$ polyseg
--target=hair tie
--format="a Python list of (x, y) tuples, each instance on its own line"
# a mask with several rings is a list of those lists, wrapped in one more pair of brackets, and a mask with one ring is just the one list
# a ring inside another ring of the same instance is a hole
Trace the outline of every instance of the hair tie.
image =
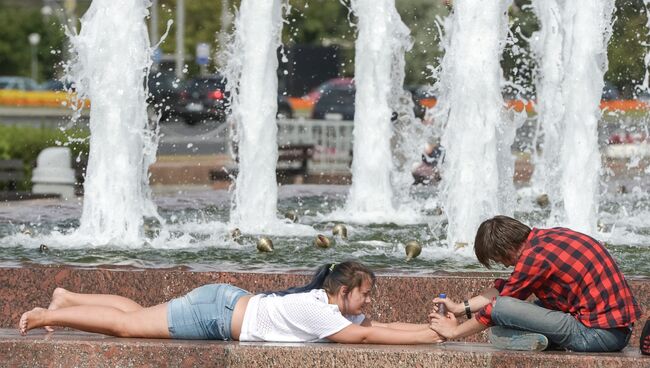
[(329, 271), (332, 272), (333, 272), (336, 265), (336, 263), (332, 263), (330, 267), (329, 266)]

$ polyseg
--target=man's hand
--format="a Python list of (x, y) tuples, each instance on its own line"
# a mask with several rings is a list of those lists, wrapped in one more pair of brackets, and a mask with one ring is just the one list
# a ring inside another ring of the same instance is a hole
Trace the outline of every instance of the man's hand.
[(443, 316), (436, 312), (429, 314), (429, 319), (430, 323), (429, 327), (440, 335), (446, 339), (454, 339), (456, 336), (456, 329), (458, 326), (458, 322), (455, 316), (451, 312), (447, 313), (447, 316)]
[(461, 303), (454, 303), (451, 299), (447, 298), (439, 298), (437, 297), (433, 299), (434, 306), (432, 313), (438, 313), (438, 303), (444, 303), (447, 308), (447, 311), (453, 313), (456, 317), (464, 315), (464, 305)]

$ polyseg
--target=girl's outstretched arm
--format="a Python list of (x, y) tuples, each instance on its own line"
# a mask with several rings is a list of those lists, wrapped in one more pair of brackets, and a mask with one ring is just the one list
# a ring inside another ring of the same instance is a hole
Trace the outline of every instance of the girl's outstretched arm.
[(394, 322), (386, 323), (365, 319), (361, 326), (371, 327), (371, 326), (388, 328), (392, 329), (410, 331), (415, 331), (429, 328), (429, 323), (420, 324), (401, 322)]
[(331, 341), (339, 343), (357, 343), (380, 344), (417, 344), (438, 343), (444, 340), (434, 331), (428, 328), (415, 330), (406, 330), (375, 326), (363, 326), (352, 324), (338, 332), (327, 337)]

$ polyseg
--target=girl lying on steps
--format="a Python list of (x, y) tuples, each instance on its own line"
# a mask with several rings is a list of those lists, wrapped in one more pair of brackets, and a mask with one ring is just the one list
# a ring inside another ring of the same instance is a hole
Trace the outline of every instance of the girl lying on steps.
[(362, 307), (370, 302), (370, 295), (375, 283), (375, 274), (361, 263), (348, 261), (338, 264), (326, 264), (318, 268), (310, 284), (278, 292), (253, 295), (246, 291), (228, 284), (210, 284), (199, 287), (183, 296), (153, 307), (145, 308), (130, 299), (116, 295), (78, 294), (59, 288), (54, 291), (49, 309), (36, 308), (23, 314), (19, 323), (19, 330), (23, 335), (33, 328), (55, 326), (69, 327), (85, 331), (123, 337), (290, 342), (311, 342), (325, 340), (342, 343), (411, 344), (435, 343), (444, 340), (426, 324), (395, 323), (381, 323), (367, 319), (361, 312)]

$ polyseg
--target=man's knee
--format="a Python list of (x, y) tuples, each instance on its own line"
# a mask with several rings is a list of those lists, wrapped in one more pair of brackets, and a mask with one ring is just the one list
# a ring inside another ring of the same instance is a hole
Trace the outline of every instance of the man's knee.
[(526, 318), (527, 312), (527, 308), (530, 304), (519, 299), (505, 296), (497, 296), (492, 302), (492, 319), (497, 324), (509, 324), (514, 319)]
[(512, 310), (522, 305), (521, 303), (526, 303), (526, 302), (516, 298), (505, 296), (497, 296), (492, 302), (493, 306), (493, 310), (499, 310), (503, 311)]

